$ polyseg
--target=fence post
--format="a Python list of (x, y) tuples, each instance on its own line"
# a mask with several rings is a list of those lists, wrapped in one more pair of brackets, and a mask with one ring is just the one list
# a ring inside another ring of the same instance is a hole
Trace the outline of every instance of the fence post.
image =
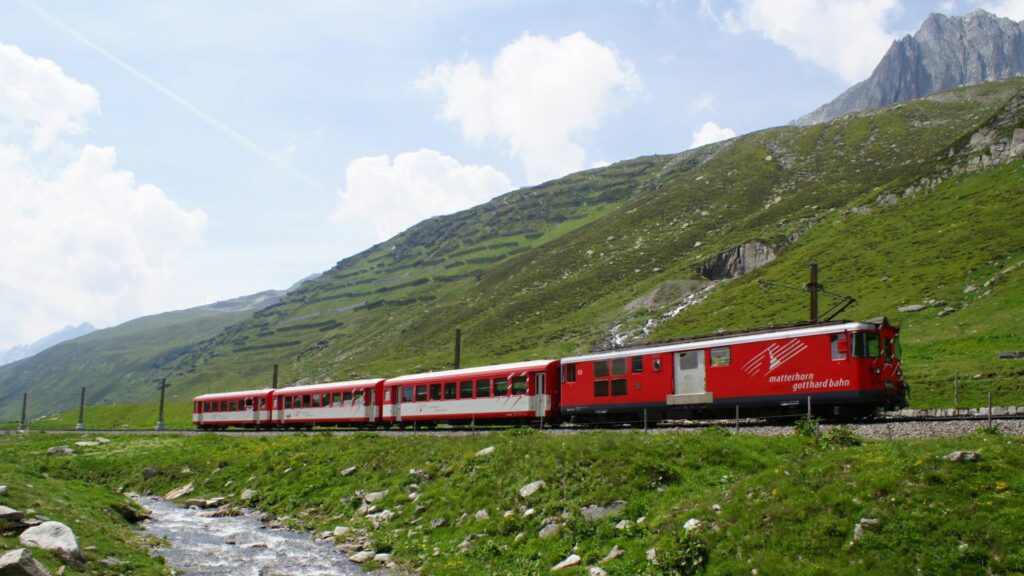
[(643, 426), (645, 433), (648, 429), (648, 425), (647, 410), (645, 407), (643, 410)]
[(954, 410), (958, 410), (958, 391), (959, 373), (958, 369), (955, 373), (954, 382), (954, 396), (953, 400), (954, 406)]
[(83, 386), (81, 389), (81, 394), (79, 412), (79, 416), (78, 421), (76, 425), (76, 430), (85, 430), (84, 421), (84, 411), (85, 399), (86, 387)]
[(737, 404), (735, 408), (735, 433), (738, 434), (739, 430), (740, 408), (739, 404)]
[(26, 430), (27, 426), (27, 398), (28, 396), (27, 392), (23, 394), (23, 402), (19, 430)]
[(987, 394), (988, 406), (988, 427), (991, 428), (992, 426), (992, 394), (990, 390)]
[(160, 431), (165, 430), (164, 415), (164, 408), (165, 396), (166, 382), (166, 378), (160, 378), (160, 396), (159, 415), (155, 430)]

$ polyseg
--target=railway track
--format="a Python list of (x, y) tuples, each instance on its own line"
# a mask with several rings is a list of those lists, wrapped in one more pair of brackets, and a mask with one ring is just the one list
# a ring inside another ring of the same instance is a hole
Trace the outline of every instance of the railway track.
[[(889, 416), (849, 422), (822, 422), (818, 425), (825, 431), (838, 426), (847, 426), (859, 435), (872, 438), (915, 438), (965, 435), (990, 426), (1008, 434), (1024, 435), (1024, 415), (1003, 415), (991, 417), (987, 416)], [(451, 426), (442, 425), (434, 427), (411, 426), (369, 429), (336, 428), (288, 429), (234, 429), (224, 430), (170, 429), (165, 430), (116, 428), (112, 429), (88, 429), (82, 430), (47, 428), (30, 428), (28, 432), (52, 434), (108, 435), (181, 435), (185, 436), (211, 434), (230, 436), (268, 436), (299, 433), (310, 434), (326, 433), (341, 436), (363, 433), (391, 435), (422, 434), (459, 435), (512, 430), (510, 426)], [(584, 427), (568, 424), (557, 427), (544, 426), (545, 433), (567, 434), (599, 430), (646, 430), (653, 433), (694, 432), (714, 427), (763, 435), (789, 435), (798, 417), (774, 418), (756, 418), (666, 421), (646, 426), (639, 422), (618, 423), (614, 425)], [(16, 434), (24, 432), (17, 430), (1, 430), (5, 434)]]

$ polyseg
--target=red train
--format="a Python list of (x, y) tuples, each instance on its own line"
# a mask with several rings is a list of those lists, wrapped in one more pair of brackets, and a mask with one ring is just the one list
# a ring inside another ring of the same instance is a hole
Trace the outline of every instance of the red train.
[(194, 399), (193, 423), (202, 428), (241, 427), (307, 427), (315, 425), (362, 426), (481, 422), (523, 423), (528, 422), (654, 422), (666, 419), (734, 414), (737, 406), (746, 416), (805, 411), (809, 401), (815, 414), (826, 416), (858, 416), (906, 405), (908, 389), (902, 377), (898, 329), (882, 318), (863, 322), (827, 323), (737, 332), (551, 360), (541, 360), (367, 380), (201, 395)]

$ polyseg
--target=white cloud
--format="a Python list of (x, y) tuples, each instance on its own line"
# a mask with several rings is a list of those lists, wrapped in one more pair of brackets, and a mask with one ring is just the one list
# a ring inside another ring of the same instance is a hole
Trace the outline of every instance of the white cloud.
[(980, 6), (996, 15), (1009, 18), (1018, 21), (1024, 20), (1024, 0), (997, 0), (989, 2), (982, 2)]
[(202, 211), (184, 211), (155, 186), (136, 183), (132, 172), (117, 169), (115, 149), (90, 145), (77, 149), (58, 139), (62, 133), (81, 133), (86, 130), (85, 117), (98, 109), (99, 97), (94, 88), (67, 77), (53, 61), (29, 57), (17, 48), (0, 44), (0, 101), (0, 202), (4, 207), (4, 221), (0, 233), (0, 309), (0, 347), (31, 341), (67, 324), (86, 320), (103, 326), (166, 307), (168, 295), (160, 288), (174, 272), (175, 262), (183, 249), (199, 241), (204, 231), (207, 217)]
[(397, 154), (392, 161), (387, 155), (358, 158), (349, 164), (346, 171), (346, 188), (339, 191), (340, 204), (334, 218), (340, 222), (361, 222), (370, 224), (380, 240), (384, 240), (429, 217), (451, 213), (477, 205), (511, 189), (511, 183), (505, 175), (491, 166), (462, 165), (455, 159), (430, 149), (423, 149), (416, 152)]
[(60, 67), (51, 60), (30, 57), (16, 46), (0, 44), (0, 114), (5, 120), (4, 130), (0, 135), (5, 140), (12, 139), (17, 132), (28, 133), (33, 150), (40, 150), (54, 142), (62, 133), (79, 134), (86, 131), (84, 120), (85, 115), (99, 109), (99, 93), (91, 86), (80, 83), (64, 75)]
[(900, 0), (728, 0), (724, 9), (718, 10), (712, 0), (701, 0), (700, 13), (714, 20), (721, 29), (734, 33), (759, 32), (767, 39), (788, 49), (801, 59), (807, 60), (833, 72), (850, 84), (866, 79), (898, 34), (887, 30), (886, 22), (901, 9)]
[(691, 103), (691, 111), (695, 112), (704, 111), (708, 111), (712, 109), (716, 99), (714, 95), (705, 93)]
[(708, 144), (735, 137), (736, 133), (732, 129), (720, 127), (714, 122), (709, 121), (703, 124), (701, 128), (693, 133), (693, 139), (690, 148), (693, 149)]
[(422, 77), (417, 85), (431, 92), (440, 92), (444, 97), (443, 118), (459, 123), (465, 138), (478, 145), (490, 140), (498, 141), (513, 155), (522, 160), (529, 183), (536, 183), (582, 169), (585, 165), (586, 152), (576, 139), (580, 132), (597, 129), (604, 117), (629, 105), (629, 95), (640, 90), (641, 82), (631, 63), (619, 57), (614, 50), (592, 40), (584, 33), (578, 32), (555, 40), (527, 34), (503, 48), (487, 69), (476, 60), (468, 59), (458, 63), (444, 62)]

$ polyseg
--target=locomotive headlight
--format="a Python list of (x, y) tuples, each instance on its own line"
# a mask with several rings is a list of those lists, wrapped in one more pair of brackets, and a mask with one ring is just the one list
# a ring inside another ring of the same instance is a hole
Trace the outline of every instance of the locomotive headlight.
[(902, 377), (902, 369), (900, 368), (899, 370), (898, 368), (895, 374), (898, 377)]
[(875, 375), (879, 375), (881, 373), (881, 369), (876, 367), (876, 368), (873, 369), (873, 371)]

